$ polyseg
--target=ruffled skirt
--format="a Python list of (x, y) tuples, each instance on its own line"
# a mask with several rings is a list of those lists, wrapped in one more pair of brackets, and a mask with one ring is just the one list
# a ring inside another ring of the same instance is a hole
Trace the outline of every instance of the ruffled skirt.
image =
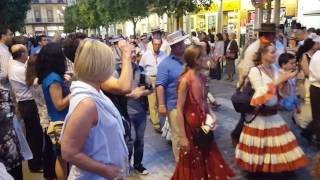
[(236, 164), (245, 170), (251, 172), (277, 173), (291, 171), (307, 166), (308, 161), (302, 150), (298, 145), (295, 136), (290, 130), (285, 122), (280, 115), (275, 115), (266, 117), (258, 116), (252, 123), (244, 125), (239, 142), (236, 148), (235, 159), (236, 157)]

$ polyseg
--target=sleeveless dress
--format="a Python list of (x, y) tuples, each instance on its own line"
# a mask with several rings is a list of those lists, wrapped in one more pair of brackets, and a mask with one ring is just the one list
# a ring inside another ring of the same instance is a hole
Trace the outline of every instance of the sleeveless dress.
[[(297, 143), (296, 138), (289, 128), (284, 119), (278, 113), (274, 115), (263, 116), (258, 115), (252, 123), (245, 124), (240, 137), (239, 143), (236, 148), (235, 154), (236, 164), (246, 171), (251, 172), (276, 173), (293, 171), (306, 166), (308, 161), (304, 153)], [(277, 105), (278, 101), (278, 97), (277, 88), (273, 85), (273, 81), (264, 71), (260, 71), (256, 66), (250, 70), (249, 79), (255, 92), (252, 98), (251, 103), (252, 106), (259, 106), (263, 105), (271, 107)], [(279, 71), (277, 67), (273, 66), (274, 76), (275, 82), (279, 77)]]
[[(82, 152), (91, 158), (102, 163), (116, 166), (125, 171), (121, 174), (121, 178), (127, 176), (129, 172), (129, 168), (128, 151), (124, 138), (124, 129), (119, 111), (116, 108), (113, 104), (110, 99), (105, 96), (102, 91), (99, 92), (91, 86), (81, 81), (76, 81), (72, 83), (71, 88), (71, 92), (73, 96), (70, 101), (69, 111), (66, 117), (62, 133), (60, 140), (64, 141), (63, 140), (64, 129), (68, 123), (70, 117), (72, 113), (80, 102), (86, 98), (90, 98), (95, 101), (97, 109), (98, 115), (98, 120), (97, 125), (91, 128), (88, 135), (86, 142), (82, 150)], [(75, 179), (80, 180), (104, 180), (105, 178), (91, 172), (82, 169), (74, 165), (72, 165), (68, 179), (71, 180)], [(78, 131), (81, 133), (81, 130)]]
[(172, 180), (217, 180), (215, 179), (224, 180), (230, 179), (235, 175), (225, 162), (215, 142), (213, 140), (210, 148), (206, 149), (201, 149), (197, 146), (193, 144), (192, 129), (190, 128), (200, 128), (205, 121), (207, 112), (209, 112), (204, 93), (205, 77), (201, 76), (200, 82), (192, 70), (188, 70), (180, 76), (178, 84), (178, 89), (182, 78), (186, 78), (188, 82), (187, 89), (187, 95), (184, 107), (184, 111), (185, 127), (186, 135), (189, 141), (190, 147), (190, 151), (186, 154), (181, 149), (179, 156), (179, 161), (177, 164)]

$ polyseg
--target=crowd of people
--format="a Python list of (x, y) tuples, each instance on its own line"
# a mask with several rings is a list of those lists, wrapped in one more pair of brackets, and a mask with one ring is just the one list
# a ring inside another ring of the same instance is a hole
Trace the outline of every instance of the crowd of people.
[[(44, 179), (124, 179), (133, 170), (142, 175), (150, 174), (143, 164), (145, 129), (149, 118), (155, 132), (169, 134), (176, 163), (176, 168), (171, 179), (177, 180), (194, 179), (232, 179), (235, 175), (222, 156), (214, 139), (214, 131), (217, 127), (217, 118), (214, 111), (219, 105), (209, 90), (209, 80), (214, 79), (219, 80), (226, 75), (226, 81), (239, 80), (237, 91), (239, 97), (250, 91), (245, 106), (235, 109), (241, 113), (241, 118), (231, 134), (232, 142), (235, 146), (235, 163), (242, 169), (252, 175), (259, 173), (271, 174), (293, 172), (307, 165), (308, 160), (285, 121), (280, 115), (280, 111), (289, 111), (294, 121), (301, 129), (301, 135), (313, 144), (320, 145), (320, 116), (319, 112), (320, 96), (320, 32), (312, 28), (297, 27), (290, 35), (285, 35), (283, 26), (263, 23), (257, 31), (258, 39), (246, 45), (241, 54), (235, 33), (192, 32), (190, 37), (179, 30), (167, 35), (158, 27), (153, 28), (149, 38), (147, 33), (139, 37), (125, 38), (121, 36), (114, 36), (110, 38), (88, 37), (83, 33), (71, 33), (63, 39), (58, 35), (51, 39), (45, 35), (29, 38), (22, 36), (14, 36), (8, 27), (0, 27), (0, 162), (1, 172), (6, 171), (9, 177), (19, 180), (23, 179), (22, 168), (22, 161), (28, 160), (28, 167), (31, 172), (43, 172)], [(19, 130), (14, 124), (19, 119), (23, 120), (27, 144), (22, 144)], [(29, 146), (33, 157), (26, 158), (23, 152), (27, 151)], [(238, 67), (239, 78), (235, 77)]]

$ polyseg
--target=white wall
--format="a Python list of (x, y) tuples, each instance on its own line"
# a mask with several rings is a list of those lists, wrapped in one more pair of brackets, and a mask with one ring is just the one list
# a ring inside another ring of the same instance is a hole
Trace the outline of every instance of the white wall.
[[(299, 21), (302, 25), (307, 27), (308, 28), (312, 27), (319, 28), (320, 28), (320, 0), (298, 0), (298, 23)], [(305, 15), (307, 13), (312, 11), (316, 11), (319, 13), (315, 16), (311, 16)]]

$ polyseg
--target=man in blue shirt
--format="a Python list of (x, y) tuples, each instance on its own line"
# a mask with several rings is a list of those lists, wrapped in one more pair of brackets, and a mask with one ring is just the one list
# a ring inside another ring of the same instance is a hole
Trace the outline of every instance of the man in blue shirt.
[(48, 44), (48, 40), (47, 36), (43, 35), (36, 37), (36, 40), (38, 44), (39, 45), (31, 49), (31, 54), (29, 55), (39, 54), (40, 51), (42, 47), (47, 45)]
[(180, 31), (176, 31), (168, 36), (168, 42), (171, 48), (171, 54), (159, 64), (158, 68), (156, 84), (157, 88), (156, 90), (157, 92), (159, 113), (164, 116), (168, 116), (170, 126), (172, 135), (172, 146), (174, 155), (177, 163), (179, 159), (179, 129), (176, 120), (176, 111), (177, 95), (176, 88), (178, 81), (178, 79), (182, 71), (184, 62), (183, 62), (182, 58), (185, 50), (185, 46), (184, 41), (189, 35), (185, 35)]

